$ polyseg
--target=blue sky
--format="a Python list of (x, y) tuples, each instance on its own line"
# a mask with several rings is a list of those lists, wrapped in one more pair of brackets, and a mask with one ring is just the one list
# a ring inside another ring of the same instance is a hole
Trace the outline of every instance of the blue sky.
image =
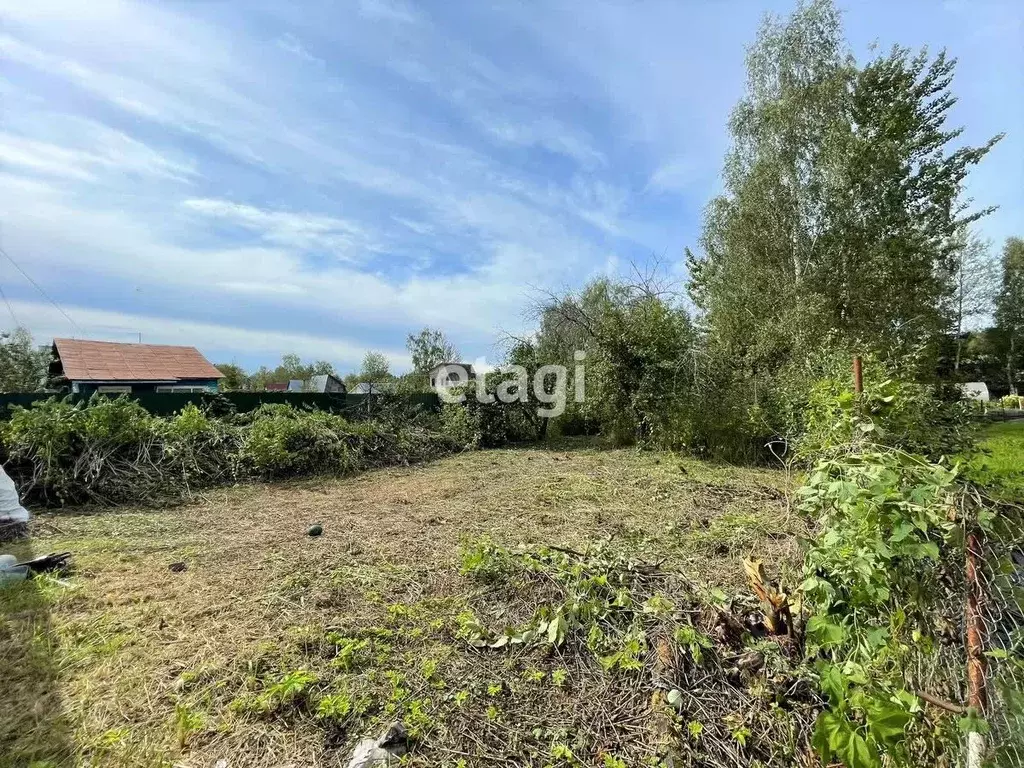
[[(0, 259), (0, 281), (16, 318), (42, 340), (59, 335), (197, 345), (212, 361), (271, 365), (285, 352), (331, 360), (342, 371), (355, 369), (367, 348), (386, 352), (397, 369), (408, 366), (404, 336), (426, 325), (444, 328), (468, 359), (496, 358), (495, 338), (530, 326), (527, 310), (537, 290), (568, 288), (656, 253), (682, 274), (682, 250), (697, 241), (703, 205), (717, 190), (729, 111), (743, 91), (743, 55), (765, 11), (786, 13), (788, 3), (612, 1), (540, 2), (410, 2), (382, 0), (295, 3), (216, 0), (142, 3), (0, 0), (0, 245), (67, 311), (74, 327), (8, 262)], [(1024, 7), (1015, 2), (888, 2), (841, 2), (853, 51), (863, 60), (870, 44), (947, 47), (958, 59), (955, 118), (973, 143), (1008, 132), (969, 183), (977, 204), (1001, 206), (979, 229), (995, 241), (1024, 232)]]

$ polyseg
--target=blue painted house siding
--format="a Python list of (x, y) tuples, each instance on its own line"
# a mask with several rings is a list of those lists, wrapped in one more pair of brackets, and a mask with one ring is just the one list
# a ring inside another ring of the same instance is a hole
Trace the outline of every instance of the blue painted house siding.
[(206, 379), (204, 380), (183, 380), (172, 383), (163, 383), (116, 381), (106, 383), (102, 382), (72, 382), (72, 392), (84, 394), (92, 394), (100, 387), (131, 387), (131, 393), (142, 393), (162, 391), (186, 391), (181, 388), (202, 388), (214, 393), (219, 391), (218, 379)]

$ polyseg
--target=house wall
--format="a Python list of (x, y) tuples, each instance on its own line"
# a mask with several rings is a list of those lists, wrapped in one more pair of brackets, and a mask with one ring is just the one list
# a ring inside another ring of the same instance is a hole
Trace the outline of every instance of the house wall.
[[(92, 382), (72, 382), (72, 391), (82, 394), (89, 395), (97, 391), (99, 387), (108, 386), (131, 386), (131, 393), (143, 393), (166, 392), (165, 387), (173, 387), (200, 388), (212, 392), (219, 392), (218, 379), (210, 379), (208, 380), (194, 380), (182, 381), (172, 385), (145, 383), (117, 382), (111, 382), (107, 384)], [(170, 391), (185, 391), (180, 389)]]

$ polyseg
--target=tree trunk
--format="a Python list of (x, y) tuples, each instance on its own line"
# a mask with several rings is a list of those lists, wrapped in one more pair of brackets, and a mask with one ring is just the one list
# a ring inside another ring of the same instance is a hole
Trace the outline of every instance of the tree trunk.
[(1018, 394), (1015, 382), (1014, 357), (1015, 359), (1015, 339), (1013, 335), (1010, 336), (1009, 349), (1007, 359), (1007, 372), (1009, 388), (1009, 392), (1012, 396)]

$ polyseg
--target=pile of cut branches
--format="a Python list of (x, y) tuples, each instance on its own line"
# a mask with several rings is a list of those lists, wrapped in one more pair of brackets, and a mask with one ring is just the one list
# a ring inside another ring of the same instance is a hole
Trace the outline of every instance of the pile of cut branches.
[(13, 410), (10, 420), (0, 423), (0, 444), (8, 471), (25, 499), (48, 505), (145, 503), (185, 497), (197, 489), (231, 482), (339, 474), (374, 467), (406, 464), (450, 454), (460, 445), (441, 432), (391, 419), (355, 423), (329, 412), (296, 409), (288, 405), (265, 405), (251, 413), (218, 415), (190, 404), (169, 418), (156, 417), (128, 398), (109, 399), (97, 396), (83, 404), (55, 398)]
[(809, 753), (811, 729), (821, 701), (808, 681), (791, 628), (777, 625), (771, 633), (772, 612), (752, 599), (728, 600), (722, 593), (706, 594), (679, 574), (636, 561), (603, 546), (584, 553), (558, 548), (512, 551), (487, 543), (465, 550), (462, 571), (479, 585), (469, 601), (471, 608), (458, 618), (460, 639), (477, 652), (469, 658), (478, 675), (500, 666), (525, 667), (553, 684), (534, 688), (516, 685), (518, 695), (506, 699), (500, 717), (509, 723), (536, 723), (514, 746), (507, 742), (507, 732), (488, 726), (486, 712), (463, 714), (457, 735), (461, 749), (514, 761), (516, 754), (562, 758), (564, 764), (643, 765), (673, 760), (689, 763), (790, 765)]

